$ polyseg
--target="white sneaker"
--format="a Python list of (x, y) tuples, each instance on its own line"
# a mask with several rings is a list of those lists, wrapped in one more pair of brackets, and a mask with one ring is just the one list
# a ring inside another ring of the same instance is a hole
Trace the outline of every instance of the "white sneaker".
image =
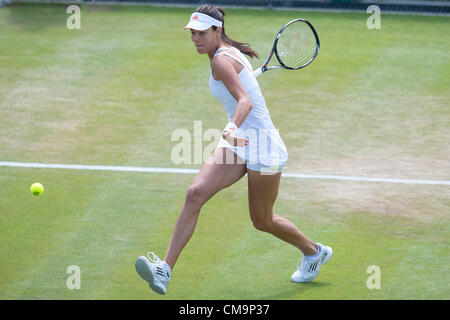
[[(313, 257), (309, 256), (302, 255), (297, 264), (297, 271), (294, 272), (291, 277), (291, 281), (296, 282), (310, 282), (316, 278), (319, 272), (321, 265), (326, 263), (330, 259), (332, 255), (332, 251), (331, 247), (325, 246), (317, 242), (318, 251), (318, 255)], [(301, 260), (301, 265), (299, 265)]]
[[(156, 254), (152, 252), (148, 252), (146, 257), (142, 256), (138, 257), (135, 264), (135, 268), (137, 272), (149, 285), (152, 290), (159, 294), (166, 294), (168, 284), (171, 279), (170, 276), (171, 271), (166, 271), (161, 260)], [(149, 256), (152, 255), (152, 257)]]

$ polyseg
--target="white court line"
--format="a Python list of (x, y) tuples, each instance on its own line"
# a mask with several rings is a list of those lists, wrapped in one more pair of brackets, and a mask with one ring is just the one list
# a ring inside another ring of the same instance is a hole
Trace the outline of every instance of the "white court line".
[[(167, 168), (147, 167), (136, 167), (114, 166), (88, 165), (62, 164), (25, 163), (17, 162), (0, 162), (0, 167), (10, 167), (33, 168), (56, 169), (85, 170), (110, 171), (142, 172), (157, 173), (175, 173), (194, 174), (198, 173), (198, 169)], [(357, 177), (351, 176), (331, 175), (309, 174), (287, 173), (283, 172), (282, 176), (285, 177), (305, 179), (343, 180), (348, 181), (377, 182), (390, 183), (417, 184), (438, 185), (450, 185), (450, 180), (428, 180), (406, 179), (378, 178)]]

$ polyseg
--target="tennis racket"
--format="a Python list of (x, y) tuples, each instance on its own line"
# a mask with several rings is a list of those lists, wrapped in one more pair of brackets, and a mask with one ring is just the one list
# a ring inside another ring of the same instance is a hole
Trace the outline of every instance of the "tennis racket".
[[(257, 77), (268, 70), (275, 69), (282, 69), (297, 70), (305, 67), (313, 61), (319, 52), (320, 44), (318, 35), (311, 23), (304, 19), (296, 19), (287, 23), (278, 33), (276, 37), (271, 51), (263, 66), (253, 71), (256, 78)], [(280, 65), (268, 66), (268, 64), (274, 53)]]

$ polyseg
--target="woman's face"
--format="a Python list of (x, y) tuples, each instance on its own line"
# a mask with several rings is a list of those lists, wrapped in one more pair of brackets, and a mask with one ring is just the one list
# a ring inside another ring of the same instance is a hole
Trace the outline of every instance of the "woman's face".
[(208, 53), (216, 49), (220, 42), (220, 36), (221, 28), (217, 28), (215, 31), (211, 28), (202, 31), (198, 30), (190, 29), (191, 33), (191, 38), (199, 54), (203, 54)]

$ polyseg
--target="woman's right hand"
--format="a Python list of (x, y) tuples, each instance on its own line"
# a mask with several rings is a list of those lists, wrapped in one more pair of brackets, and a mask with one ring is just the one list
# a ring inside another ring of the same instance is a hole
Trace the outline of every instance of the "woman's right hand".
[(224, 131), (222, 134), (222, 138), (227, 141), (227, 142), (233, 146), (241, 147), (243, 146), (247, 146), (249, 141), (249, 140), (245, 138), (239, 137), (234, 136), (231, 132), (227, 131)]

